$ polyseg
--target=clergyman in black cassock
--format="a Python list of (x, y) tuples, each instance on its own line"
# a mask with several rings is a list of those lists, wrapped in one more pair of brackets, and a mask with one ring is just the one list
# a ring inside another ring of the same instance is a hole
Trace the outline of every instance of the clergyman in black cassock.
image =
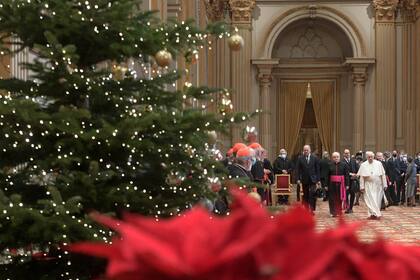
[[(328, 188), (329, 196), (328, 200), (329, 202), (329, 206), (330, 214), (334, 217), (341, 215), (342, 205), (346, 200), (346, 191), (349, 187), (350, 182), (349, 175), (349, 170), (347, 164), (343, 162), (340, 162), (340, 156), (337, 152), (332, 154), (332, 161), (330, 165), (328, 177), (329, 181)], [(344, 181), (340, 182), (336, 178), (340, 178)]]

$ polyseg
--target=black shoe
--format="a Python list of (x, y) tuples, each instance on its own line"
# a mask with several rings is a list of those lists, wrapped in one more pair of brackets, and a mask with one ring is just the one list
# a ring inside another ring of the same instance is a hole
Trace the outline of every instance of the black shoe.
[(359, 206), (359, 202), (355, 202), (354, 205), (355, 206)]
[(353, 210), (351, 209), (347, 209), (345, 212), (345, 214), (349, 214), (353, 213)]

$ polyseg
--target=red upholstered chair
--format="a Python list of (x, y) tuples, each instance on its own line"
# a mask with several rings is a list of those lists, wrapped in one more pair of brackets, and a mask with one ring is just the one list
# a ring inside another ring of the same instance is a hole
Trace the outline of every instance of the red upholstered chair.
[(272, 200), (273, 205), (277, 205), (276, 204), (278, 200), (278, 196), (282, 195), (285, 196), (290, 196), (292, 192), (292, 188), (291, 179), (289, 174), (279, 174), (275, 176), (275, 184), (271, 190)]

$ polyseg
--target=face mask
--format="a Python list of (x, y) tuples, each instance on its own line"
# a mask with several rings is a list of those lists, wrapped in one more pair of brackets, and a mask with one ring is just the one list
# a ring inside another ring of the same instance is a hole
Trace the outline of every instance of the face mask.
[(248, 168), (246, 168), (247, 171), (251, 171), (252, 167), (253, 163), (252, 165), (252, 160), (249, 160), (248, 163)]
[(255, 165), (257, 161), (255, 157), (253, 157), (252, 160), (252, 166), (254, 166)]
[(280, 156), (283, 160), (284, 158), (285, 160), (287, 155), (286, 154), (281, 154)]

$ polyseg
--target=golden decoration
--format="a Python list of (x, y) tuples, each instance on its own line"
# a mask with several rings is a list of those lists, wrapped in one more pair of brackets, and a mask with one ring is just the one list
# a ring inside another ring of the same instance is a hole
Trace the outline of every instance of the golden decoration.
[(233, 51), (238, 51), (242, 49), (244, 45), (244, 40), (242, 36), (238, 34), (233, 34), (235, 35), (230, 36), (228, 40), (228, 44), (230, 49)]
[(123, 80), (125, 76), (127, 71), (128, 71), (128, 68), (124, 66), (120, 65), (113, 65), (112, 68), (112, 74), (114, 79), (117, 80)]
[(233, 112), (233, 105), (228, 92), (223, 94), (220, 101), (219, 108), (220, 113), (224, 114)]
[(166, 67), (170, 65), (172, 61), (172, 56), (170, 52), (166, 50), (161, 50), (157, 52), (155, 56), (155, 59), (157, 63), (160, 67)]

